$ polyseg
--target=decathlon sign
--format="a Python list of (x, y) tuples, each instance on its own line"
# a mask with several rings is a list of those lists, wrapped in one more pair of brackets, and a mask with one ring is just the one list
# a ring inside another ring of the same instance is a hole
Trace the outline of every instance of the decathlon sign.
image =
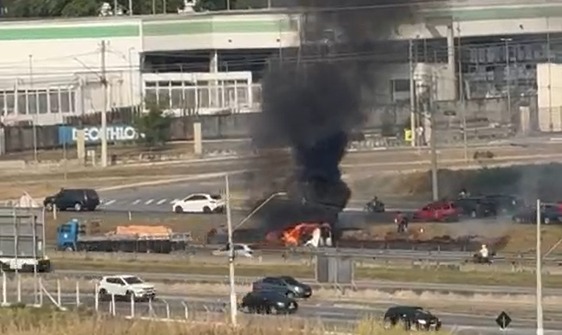
[[(106, 137), (108, 142), (117, 142), (134, 141), (140, 137), (144, 137), (144, 134), (139, 134), (133, 126), (127, 125), (112, 125), (107, 127)], [(78, 128), (70, 126), (60, 126), (58, 130), (59, 138), (59, 144), (71, 144), (76, 142)], [(83, 128), (85, 140), (86, 143), (93, 143), (100, 142), (102, 136), (101, 127), (95, 126), (93, 127), (87, 127)]]

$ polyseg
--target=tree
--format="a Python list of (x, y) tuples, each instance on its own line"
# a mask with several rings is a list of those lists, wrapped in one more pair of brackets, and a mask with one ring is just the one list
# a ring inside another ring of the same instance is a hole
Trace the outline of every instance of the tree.
[(134, 125), (138, 132), (145, 135), (138, 140), (149, 146), (163, 145), (169, 138), (169, 131), (172, 119), (171, 117), (164, 114), (161, 106), (156, 103), (151, 101), (147, 101), (146, 106), (149, 112), (139, 115), (134, 121)]
[[(47, 1), (43, 0), (4, 0), (3, 5), (6, 9), (5, 16), (21, 18), (24, 17), (76, 17), (97, 16), (101, 7), (104, 2), (108, 2), (113, 7), (113, 1), (109, 0), (51, 0)], [(133, 12), (138, 15), (143, 14), (152, 14), (153, 10), (153, 3), (155, 4), (155, 13), (163, 13), (163, 7), (164, 1), (160, 0), (137, 0), (133, 2)], [(166, 0), (166, 11), (173, 14), (179, 8), (183, 8), (183, 0)], [(118, 0), (118, 4), (127, 10), (129, 4), (128, 0)]]

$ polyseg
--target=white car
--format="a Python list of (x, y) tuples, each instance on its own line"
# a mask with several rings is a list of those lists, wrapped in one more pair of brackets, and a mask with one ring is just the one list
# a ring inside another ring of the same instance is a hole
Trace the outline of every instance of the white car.
[[(234, 250), (235, 256), (240, 256), (244, 257), (251, 258), (254, 256), (254, 252), (248, 245), (244, 244), (234, 244)], [(214, 251), (211, 253), (215, 256), (229, 256), (229, 248), (227, 244), (226, 246), (220, 249)]]
[(207, 194), (201, 193), (193, 194), (188, 196), (182, 200), (177, 201), (173, 203), (172, 208), (175, 213), (207, 213), (205, 214), (213, 213), (222, 212), (225, 206), (225, 202), (220, 195)]
[(125, 299), (129, 302), (131, 299), (140, 300), (152, 300), (155, 296), (155, 290), (154, 285), (146, 283), (138, 277), (133, 275), (116, 275), (112, 276), (104, 276), (99, 283), (98, 292), (101, 300), (109, 300), (113, 294), (116, 299)]

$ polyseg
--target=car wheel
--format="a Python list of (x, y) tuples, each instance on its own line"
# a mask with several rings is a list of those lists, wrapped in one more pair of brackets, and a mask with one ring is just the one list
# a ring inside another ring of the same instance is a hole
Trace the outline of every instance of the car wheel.
[(295, 294), (292, 292), (287, 292), (286, 296), (290, 299), (294, 299), (295, 298)]
[(73, 250), (75, 249), (71, 246), (67, 246), (64, 250), (64, 251), (69, 252), (75, 251)]
[(544, 224), (549, 225), (551, 222), (550, 218), (546, 217), (545, 219), (544, 217)]
[(275, 306), (270, 306), (268, 309), (268, 314), (272, 314), (274, 315), (278, 314), (279, 311), (278, 310)]
[(74, 205), (74, 209), (77, 213), (78, 212), (82, 211), (82, 205), (79, 203), (75, 203)]
[(203, 208), (203, 213), (208, 214), (210, 214), (212, 212), (210, 208), (206, 206)]
[(52, 211), (53, 209), (53, 205), (52, 203), (49, 203), (45, 204), (45, 209), (48, 211)]
[(174, 210), (175, 213), (179, 214), (183, 213), (183, 210), (181, 206), (176, 206)]

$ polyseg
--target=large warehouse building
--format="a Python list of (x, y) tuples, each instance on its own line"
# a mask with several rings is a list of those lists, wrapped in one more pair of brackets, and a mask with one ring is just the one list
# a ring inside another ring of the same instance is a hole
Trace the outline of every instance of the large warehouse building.
[[(281, 10), (254, 11), (153, 16), (149, 17), (107, 17), (79, 19), (0, 22), (0, 49), (4, 51), (0, 60), (0, 109), (3, 123), (27, 121), (43, 124), (63, 123), (66, 115), (78, 115), (102, 110), (104, 106), (102, 79), (106, 75), (109, 88), (107, 108), (137, 105), (146, 99), (156, 100), (176, 114), (210, 114), (227, 109), (233, 112), (259, 111), (260, 97), (260, 75), (269, 57), (300, 46), (307, 41), (305, 32), (301, 29), (303, 17)], [(469, 98), (517, 97), (537, 94), (537, 90), (550, 89), (550, 95), (558, 93), (552, 85), (537, 84), (537, 64), (555, 62), (562, 52), (562, 5), (456, 7), (444, 10), (426, 10), (417, 23), (398, 26), (391, 37), (398, 51), (384, 73), (377, 73), (375, 89), (381, 104), (390, 104), (408, 100), (410, 96), (410, 59), (414, 64), (413, 76), (416, 82), (430, 81), (435, 85), (435, 100), (455, 100), (458, 96), (458, 79), (462, 78), (463, 93)], [(548, 108), (548, 113), (560, 107), (552, 105), (557, 99), (540, 99), (541, 108)]]

